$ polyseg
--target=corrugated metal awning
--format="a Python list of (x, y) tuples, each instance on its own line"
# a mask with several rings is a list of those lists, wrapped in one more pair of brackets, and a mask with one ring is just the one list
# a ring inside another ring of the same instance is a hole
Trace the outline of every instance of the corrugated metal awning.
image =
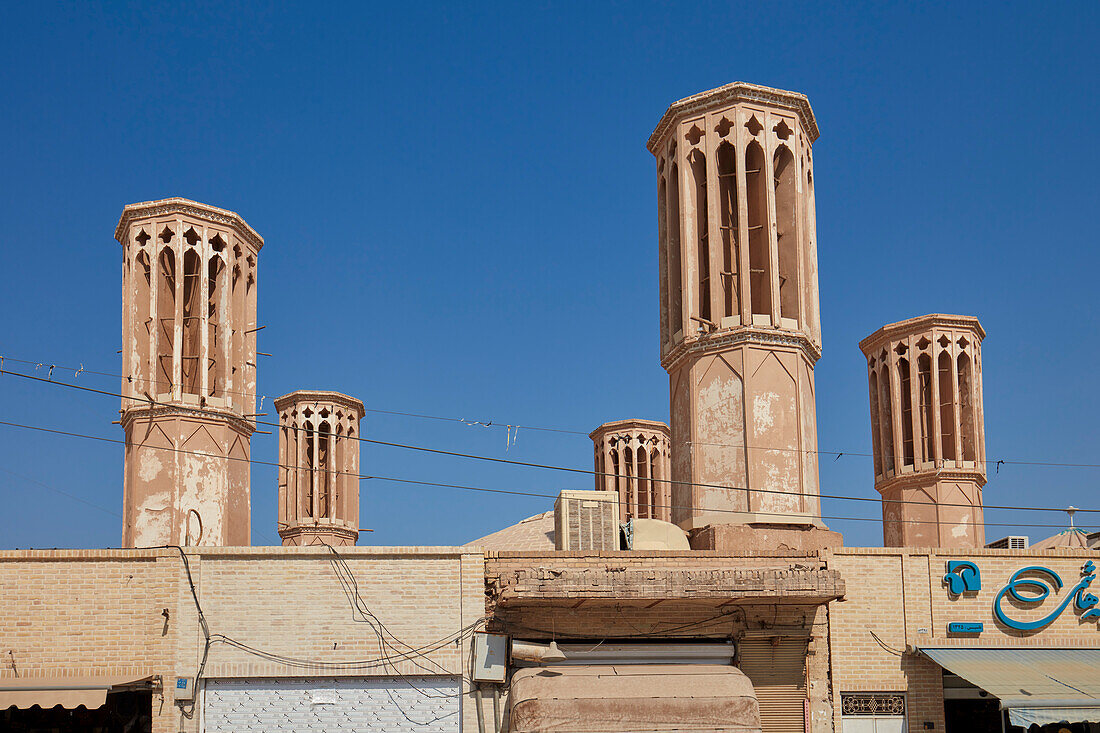
[(1003, 709), (1008, 709), (1011, 723), (1027, 728), (1031, 723), (1083, 722), (1087, 721), (1100, 722), (1100, 649), (970, 648), (921, 648), (922, 652), (942, 667), (998, 698)]
[(10, 707), (25, 708), (36, 706), (46, 709), (60, 705), (65, 708), (72, 709), (83, 706), (89, 709), (100, 708), (105, 702), (107, 693), (114, 687), (134, 685), (146, 681), (151, 677), (135, 678), (131, 676), (74, 676), (70, 677), (54, 677), (20, 678), (0, 680), (0, 711)]
[(521, 669), (515, 672), (511, 684), (511, 730), (515, 733), (615, 733), (625, 731), (661, 731), (665, 733), (722, 730), (731, 733), (760, 733), (760, 716), (752, 684), (743, 672), (732, 666), (679, 664), (675, 665), (595, 665)]

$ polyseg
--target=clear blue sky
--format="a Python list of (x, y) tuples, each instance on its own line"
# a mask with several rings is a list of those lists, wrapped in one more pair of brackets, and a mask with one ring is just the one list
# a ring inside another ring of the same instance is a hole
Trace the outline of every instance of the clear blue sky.
[[(1098, 463), (1097, 332), (1098, 91), (1100, 4), (1088, 3), (843, 3), (615, 3), (416, 4), (160, 3), (10, 4), (0, 30), (0, 130), (4, 180), (0, 351), (2, 355), (116, 373), (120, 370), (120, 251), (112, 232), (125, 203), (181, 195), (237, 211), (265, 237), (259, 281), (262, 362), (258, 390), (270, 398), (298, 388), (336, 389), (358, 396), (372, 408), (587, 431), (607, 420), (633, 416), (667, 420), (667, 379), (658, 362), (655, 166), (643, 144), (669, 102), (738, 79), (807, 93), (822, 128), (815, 150), (824, 356), (816, 369), (821, 450), (870, 451), (865, 366), (856, 342), (882, 324), (928, 312), (977, 314), (989, 333), (983, 349), (987, 443), (990, 458)], [(120, 543), (122, 446), (0, 427), (0, 547), (104, 547)], [(362, 483), (362, 544), (460, 544), (552, 506), (552, 499), (501, 496), (367, 480)], [(591, 468), (591, 445), (586, 436), (522, 430), (506, 453), (505, 430), (369, 413), (365, 436), (537, 462)], [(545, 493), (592, 486), (591, 478), (364, 446), (364, 473)], [(0, 376), (0, 419), (121, 439), (117, 400)], [(989, 477), (987, 504), (1100, 507), (1100, 470), (1008, 465)], [(869, 457), (823, 458), (821, 480), (824, 492), (875, 498)], [(253, 540), (259, 545), (275, 538), (275, 468), (252, 467)], [(882, 544), (879, 521), (828, 520), (853, 546)], [(880, 518), (878, 504), (824, 500), (826, 516)], [(987, 522), (1064, 522), (1064, 516), (989, 510)], [(276, 461), (275, 435), (256, 435), (254, 458)], [(1039, 539), (1055, 530), (988, 527), (988, 538), (1022, 532)], [(118, 380), (81, 374), (78, 383), (116, 391)], [(1100, 526), (1098, 513), (1078, 523)]]

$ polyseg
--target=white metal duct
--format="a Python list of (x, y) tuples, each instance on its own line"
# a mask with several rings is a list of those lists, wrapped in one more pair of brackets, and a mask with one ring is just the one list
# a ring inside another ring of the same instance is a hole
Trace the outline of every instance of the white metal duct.
[(206, 679), (203, 709), (204, 730), (210, 733), (233, 733), (247, 730), (280, 731), (325, 731), (329, 733), (416, 731), (423, 733), (451, 733), (460, 730), (459, 678), (455, 677), (422, 677), (299, 678)]

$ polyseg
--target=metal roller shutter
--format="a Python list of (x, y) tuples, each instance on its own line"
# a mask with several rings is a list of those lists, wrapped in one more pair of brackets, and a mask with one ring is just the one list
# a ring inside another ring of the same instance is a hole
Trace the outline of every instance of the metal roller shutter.
[(401, 678), (388, 677), (358, 678), (283, 678), (207, 679), (203, 699), (203, 729), (209, 733), (236, 733), (250, 730), (270, 733), (314, 731), (326, 733), (457, 733), (460, 729), (459, 677), (410, 677)]
[(763, 733), (805, 733), (805, 712), (806, 698), (805, 663), (807, 639), (778, 638), (774, 639), (748, 639), (741, 641), (739, 646), (740, 668), (752, 681), (759, 705)]

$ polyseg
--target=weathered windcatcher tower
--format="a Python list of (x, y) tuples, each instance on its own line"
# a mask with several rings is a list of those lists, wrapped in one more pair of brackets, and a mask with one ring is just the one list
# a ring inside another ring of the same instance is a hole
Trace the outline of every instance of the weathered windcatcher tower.
[(589, 435), (594, 444), (595, 489), (617, 492), (620, 521), (625, 522), (631, 519), (657, 519), (670, 522), (671, 513), (670, 454), (670, 435), (668, 426), (661, 422), (635, 419), (604, 423)]
[(986, 479), (981, 363), (981, 343), (986, 334), (976, 317), (934, 314), (886, 325), (860, 342), (860, 348), (868, 360), (869, 387), (875, 488), (883, 495), (884, 545), (961, 548), (985, 546), (982, 492)]
[(664, 115), (647, 143), (657, 162), (660, 277), (661, 360), (670, 377), (672, 472), (672, 487), (673, 521), (689, 532), (712, 524), (820, 526), (814, 375), (814, 365), (821, 354), (812, 149), (819, 131), (806, 96), (740, 82), (676, 101)]
[(235, 213), (182, 198), (174, 198), (125, 206), (114, 236), (123, 247), (123, 335), (122, 426), (126, 435), (123, 546), (192, 545), (250, 545), (250, 442), (256, 385), (256, 266), (263, 239)]
[(296, 391), (273, 401), (279, 416), (279, 492), (278, 531), (285, 545), (355, 545), (359, 530), (359, 427), (365, 412), (363, 402), (338, 392), (320, 391)]

